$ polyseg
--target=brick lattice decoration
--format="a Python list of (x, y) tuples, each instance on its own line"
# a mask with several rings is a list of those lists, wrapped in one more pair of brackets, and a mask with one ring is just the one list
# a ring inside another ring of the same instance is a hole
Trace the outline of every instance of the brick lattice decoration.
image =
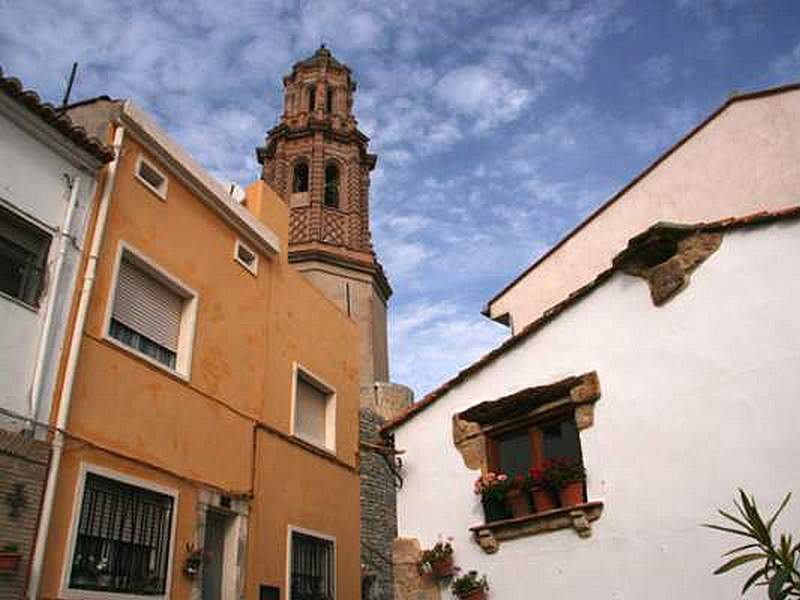
[(15, 573), (0, 573), (0, 600), (18, 600), (23, 597), (35, 531), (46, 474), (50, 451), (48, 444), (34, 439), (23, 433), (0, 430), (0, 547), (10, 544), (15, 544), (22, 555), (22, 561)]

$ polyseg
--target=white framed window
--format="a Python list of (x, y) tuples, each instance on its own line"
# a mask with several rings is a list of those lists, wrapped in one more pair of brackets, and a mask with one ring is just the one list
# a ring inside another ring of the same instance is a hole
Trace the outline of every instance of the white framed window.
[(288, 600), (336, 600), (336, 545), (334, 537), (298, 527), (290, 526), (288, 530), (288, 563), (287, 567), (288, 575)]
[(68, 548), (62, 575), (62, 596), (69, 598), (152, 598), (163, 600), (168, 599), (174, 549), (178, 491), (91, 464), (82, 463), (79, 471), (69, 536)]
[(106, 338), (114, 343), (156, 365), (189, 379), (198, 297), (194, 291), (127, 244), (121, 242), (118, 254), (107, 316)]
[(140, 152), (137, 162), (135, 172), (136, 178), (146, 186), (151, 191), (162, 199), (166, 200), (168, 183), (167, 176)]
[(34, 308), (38, 307), (40, 298), (45, 282), (46, 263), (51, 241), (50, 234), (18, 215), (0, 206), (0, 293), (25, 305)]
[(336, 444), (335, 432), (336, 428), (336, 397), (335, 390), (329, 385), (303, 367), (294, 363), (294, 377), (292, 411), (292, 435), (331, 452), (335, 452)]
[(257, 275), (258, 271), (258, 254), (240, 240), (237, 240), (234, 249), (234, 259), (248, 271), (253, 275)]

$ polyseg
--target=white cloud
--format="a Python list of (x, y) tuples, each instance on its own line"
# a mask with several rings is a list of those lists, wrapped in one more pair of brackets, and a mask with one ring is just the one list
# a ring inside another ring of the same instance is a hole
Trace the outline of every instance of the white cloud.
[(770, 64), (770, 69), (772, 73), (781, 78), (787, 82), (800, 80), (800, 42), (792, 50), (784, 54), (773, 60)]
[(484, 131), (498, 124), (514, 120), (531, 98), (531, 93), (519, 84), (484, 65), (469, 65), (452, 70), (439, 80), (434, 89), (436, 98), (452, 109), (469, 117), (475, 123), (474, 128), (478, 131)]

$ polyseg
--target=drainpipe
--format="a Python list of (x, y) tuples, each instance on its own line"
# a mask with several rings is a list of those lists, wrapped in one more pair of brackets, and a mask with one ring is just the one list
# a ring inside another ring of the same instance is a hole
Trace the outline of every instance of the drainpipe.
[(66, 372), (60, 395), (52, 452), (32, 560), (27, 597), (31, 600), (37, 600), (41, 583), (43, 563), (45, 558), (47, 537), (54, 504), (58, 472), (63, 451), (64, 437), (63, 433), (67, 424), (80, 347), (91, 295), (95, 278), (97, 262), (105, 228), (110, 201), (118, 167), (124, 133), (124, 128), (119, 124), (116, 129), (113, 142), (115, 153), (115, 157), (109, 166), (107, 177), (101, 198), (89, 256), (84, 276), (81, 293), (67, 357)]
[(72, 180), (69, 201), (66, 214), (62, 226), (58, 252), (54, 266), (46, 312), (38, 347), (29, 402), (30, 417), (36, 422), (43, 380), (45, 356), (52, 338), (51, 324), (58, 296), (61, 271), (65, 259), (73, 216), (78, 200), (78, 195), (80, 184), (80, 178), (77, 174)]

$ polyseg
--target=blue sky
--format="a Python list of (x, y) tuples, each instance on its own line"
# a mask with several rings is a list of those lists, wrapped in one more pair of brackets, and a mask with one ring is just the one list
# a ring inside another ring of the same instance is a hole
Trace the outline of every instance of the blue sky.
[(260, 176), (253, 152), (276, 121), (281, 107), (281, 79), (294, 61), (311, 54), (323, 38), (338, 58), (352, 67), (359, 82), (355, 113), (379, 157), (371, 193), (374, 242), (396, 292), (390, 303), (391, 379), (411, 385), (420, 396), (500, 342), (509, 331), (479, 315), (481, 307), (505, 284), (732, 93), (800, 80), (800, 3), (795, 0), (620, 0), (528, 2), (429, 0), (425, 2), (369, 0), (193, 2), (189, 0), (129, 1), (0, 0), (0, 65), (51, 101), (60, 100), (73, 59), (81, 64), (73, 99), (99, 94), (133, 98), (219, 179), (246, 183)]

